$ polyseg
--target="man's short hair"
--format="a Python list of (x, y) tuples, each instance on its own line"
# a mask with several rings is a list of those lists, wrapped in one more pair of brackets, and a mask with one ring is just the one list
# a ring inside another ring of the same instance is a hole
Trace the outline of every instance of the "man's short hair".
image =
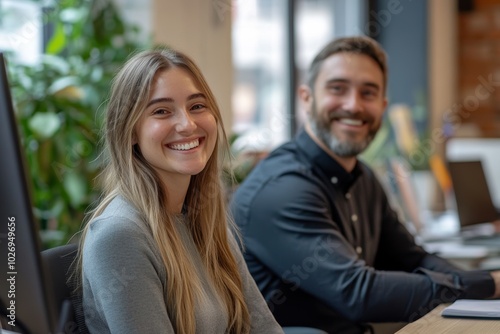
[(364, 36), (356, 36), (354, 37), (345, 37), (336, 39), (327, 44), (316, 56), (311, 63), (308, 74), (308, 84), (311, 89), (314, 89), (314, 85), (319, 73), (321, 66), (325, 59), (336, 53), (345, 52), (366, 55), (375, 61), (379, 66), (383, 75), (384, 93), (387, 86), (387, 57), (385, 52), (378, 42), (377, 42), (371, 38)]

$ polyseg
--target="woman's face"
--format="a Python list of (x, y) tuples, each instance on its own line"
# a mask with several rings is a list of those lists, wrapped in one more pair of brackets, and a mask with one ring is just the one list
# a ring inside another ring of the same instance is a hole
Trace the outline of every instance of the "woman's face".
[(179, 178), (188, 178), (201, 172), (205, 167), (214, 150), (217, 139), (217, 124), (213, 113), (209, 107), (207, 98), (186, 70), (174, 67), (158, 73), (155, 78), (147, 106), (136, 125), (134, 143), (138, 145), (143, 156), (158, 173), (164, 182), (175, 181)]

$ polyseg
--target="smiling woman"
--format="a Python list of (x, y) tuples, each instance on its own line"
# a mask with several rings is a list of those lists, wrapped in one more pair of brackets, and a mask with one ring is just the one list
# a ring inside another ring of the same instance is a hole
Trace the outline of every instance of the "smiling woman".
[[(138, 53), (128, 61), (114, 79), (108, 106), (104, 130), (105, 151), (108, 160), (102, 175), (104, 190), (102, 200), (88, 218), (81, 245), (76, 275), (81, 285), (86, 323), (91, 333), (193, 333), (197, 332), (210, 333), (283, 333), (272, 316), (248, 271), (242, 256), (230, 230), (231, 225), (227, 218), (220, 177), (223, 155), (228, 150), (220, 112), (214, 97), (198, 67), (184, 54), (168, 49), (161, 49)], [(127, 293), (119, 293), (110, 285), (118, 273), (132, 278), (127, 283)]]
[(179, 191), (179, 186), (187, 190), (192, 175), (198, 174), (203, 170), (214, 150), (217, 138), (217, 122), (204, 93), (201, 93), (201, 88), (187, 71), (179, 68), (172, 68), (158, 73), (153, 80), (153, 87), (147, 107), (143, 112), (136, 126), (133, 143), (158, 174), (168, 193), (170, 201), (168, 203), (170, 211), (180, 213), (184, 204), (185, 192)]

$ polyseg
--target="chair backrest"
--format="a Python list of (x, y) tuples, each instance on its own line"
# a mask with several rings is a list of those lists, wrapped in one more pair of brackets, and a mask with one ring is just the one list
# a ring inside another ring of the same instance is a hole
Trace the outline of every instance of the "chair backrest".
[(48, 290), (54, 294), (53, 299), (56, 304), (57, 309), (61, 310), (59, 315), (58, 334), (87, 334), (88, 330), (85, 325), (82, 303), (82, 298), (81, 293), (75, 292), (75, 284), (69, 279), (71, 266), (75, 259), (78, 252), (78, 244), (67, 244), (69, 245), (59, 246), (42, 251), (42, 260), (47, 279), (46, 282)]

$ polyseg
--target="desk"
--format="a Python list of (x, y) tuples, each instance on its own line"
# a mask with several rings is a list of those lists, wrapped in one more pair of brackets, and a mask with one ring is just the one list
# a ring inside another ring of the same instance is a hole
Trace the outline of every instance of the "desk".
[(475, 334), (479, 333), (484, 334), (496, 334), (500, 333), (500, 320), (471, 319), (457, 318), (445, 318), (441, 316), (441, 312), (448, 304), (441, 304), (432, 311), (423, 317), (416, 321), (407, 325), (397, 332), (395, 334), (413, 334), (417, 333), (426, 334), (432, 333), (433, 334), (450, 333)]
[[(427, 251), (435, 254), (451, 262), (464, 270), (478, 269), (489, 270), (495, 270), (500, 268), (500, 242), (497, 237), (490, 239), (482, 240), (478, 240), (474, 242), (465, 240), (459, 233), (459, 224), (455, 213), (449, 211), (433, 218), (427, 214), (428, 218), (424, 227), (416, 237), (417, 242)], [(486, 234), (496, 232), (491, 225), (486, 224), (477, 226)]]

